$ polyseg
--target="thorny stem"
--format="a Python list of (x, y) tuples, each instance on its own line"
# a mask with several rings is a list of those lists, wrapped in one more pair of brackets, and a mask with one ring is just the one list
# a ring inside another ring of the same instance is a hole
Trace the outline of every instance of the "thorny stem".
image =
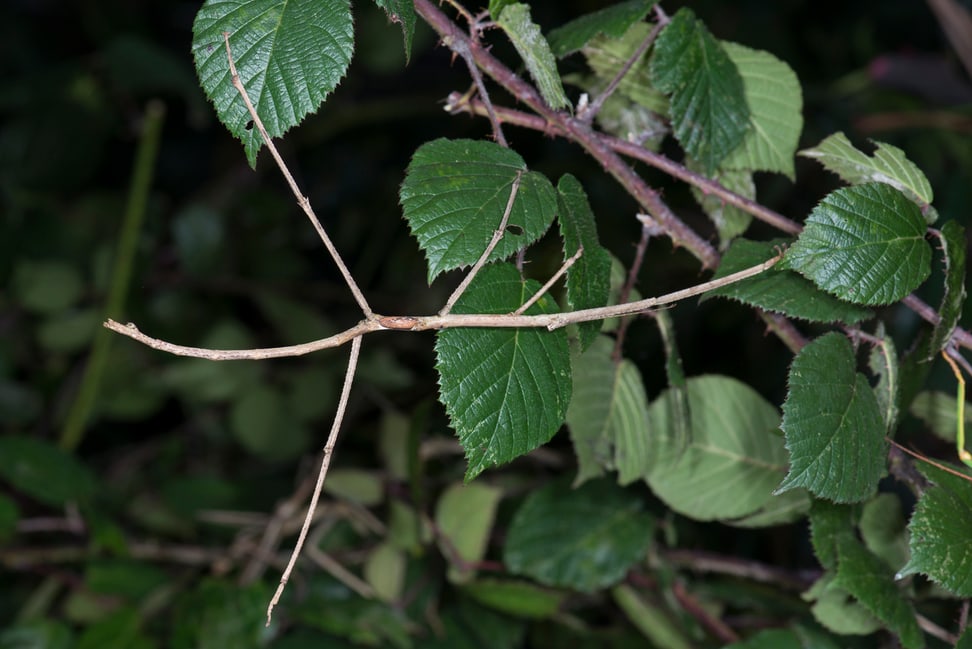
[(362, 336), (358, 335), (352, 339), (352, 345), (345, 378), (333, 423), (324, 448), (321, 467), (302, 528), (290, 559), (282, 575), (277, 588), (267, 608), (267, 626), (271, 623), (273, 609), (281, 597), (302, 548), (311, 524), (329, 467), (348, 401), (353, 378), (356, 371), (361, 344)]
[(382, 330), (415, 331), (436, 330), (459, 327), (474, 328), (545, 328), (552, 331), (571, 324), (637, 314), (699, 295), (755, 276), (774, 266), (781, 259), (779, 255), (760, 264), (726, 276), (663, 295), (628, 303), (561, 313), (528, 315), (490, 314), (454, 314), (427, 316), (387, 316), (375, 315), (340, 333), (312, 342), (283, 347), (242, 350), (215, 350), (177, 345), (145, 335), (133, 324), (122, 324), (110, 319), (104, 323), (105, 327), (138, 341), (150, 347), (176, 355), (217, 360), (255, 360), (296, 356), (340, 346), (350, 341), (360, 340), (361, 335)]
[(490, 241), (482, 254), (459, 285), (449, 297), (444, 307), (440, 310), (439, 315), (447, 315), (481, 269), (505, 233), (508, 222), (520, 185), (522, 177), (522, 170), (517, 172), (511, 186), (510, 194), (499, 225), (493, 233)]
[(362, 311), (366, 317), (370, 317), (373, 313), (368, 303), (320, 221), (316, 215), (307, 197), (303, 194), (268, 134), (239, 77), (232, 54), (229, 41), (230, 33), (225, 31), (223, 35), (231, 76), (231, 82), (242, 98), (252, 119), (262, 138), (289, 186), (299, 205), (310, 221), (334, 261)]

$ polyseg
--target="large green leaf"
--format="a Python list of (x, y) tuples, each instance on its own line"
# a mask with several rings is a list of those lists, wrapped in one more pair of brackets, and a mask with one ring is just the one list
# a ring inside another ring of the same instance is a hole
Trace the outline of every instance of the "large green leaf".
[(965, 598), (972, 597), (972, 485), (969, 480), (946, 472), (933, 466), (921, 463), (920, 470), (937, 485), (927, 490), (918, 502), (909, 524), (911, 560), (899, 573), (898, 578), (915, 573), (925, 574), (932, 580), (957, 596)]
[[(813, 322), (841, 322), (852, 324), (871, 317), (872, 313), (863, 307), (841, 300), (815, 287), (813, 283), (792, 271), (780, 268), (778, 264), (772, 268), (752, 278), (710, 291), (702, 300), (718, 295), (769, 311), (781, 313), (789, 317), (807, 320)], [(785, 244), (787, 240), (779, 239), (763, 242), (740, 239), (733, 242), (723, 257), (714, 278), (720, 278), (761, 263), (775, 255)]]
[(527, 618), (547, 618), (555, 615), (569, 594), (567, 591), (548, 589), (526, 581), (503, 579), (478, 579), (463, 586), (463, 592), (469, 595), (479, 603), (512, 616)]
[(779, 424), (779, 411), (750, 387), (732, 378), (720, 376), (691, 377), (687, 382), (689, 409), (691, 416), (691, 440), (682, 453), (673, 432), (671, 400), (663, 393), (649, 406), (653, 459), (646, 480), (656, 495), (674, 510), (697, 520), (724, 520), (745, 516), (756, 511), (770, 501), (773, 491), (785, 470), (786, 455), (781, 438), (776, 434)]
[[(605, 306), (609, 298), (611, 262), (610, 253), (599, 244), (594, 216), (582, 186), (574, 176), (566, 174), (558, 181), (558, 222), (564, 242), (564, 259), (569, 259), (583, 246), (583, 254), (566, 273), (566, 301), (569, 308), (575, 310)], [(601, 321), (578, 323), (578, 333), (582, 351), (596, 338), (601, 326)]]
[(845, 590), (897, 635), (904, 649), (921, 649), (924, 645), (924, 639), (915, 617), (915, 611), (897, 587), (891, 573), (886, 565), (851, 535), (841, 535), (837, 541), (838, 566), (834, 586)]
[(615, 363), (612, 357), (614, 345), (610, 337), (600, 336), (586, 352), (574, 358), (572, 363), (573, 391), (570, 405), (567, 412), (567, 421), (579, 466), (575, 485), (602, 474), (604, 468), (619, 470), (618, 481), (622, 484), (632, 482), (644, 474), (650, 461), (649, 434), (647, 401), (639, 370), (632, 362), (625, 359)]
[(966, 240), (964, 227), (954, 221), (949, 221), (942, 228), (939, 236), (945, 269), (944, 293), (938, 312), (940, 319), (935, 325), (929, 340), (925, 354), (926, 360), (931, 360), (948, 342), (961, 317), (966, 295), (965, 281), (966, 273)]
[(872, 183), (837, 190), (829, 194), (816, 206), (807, 220), (805, 229), (796, 242), (787, 252), (782, 263), (807, 277), (824, 290), (842, 299), (864, 305), (883, 305), (900, 300), (919, 286), (930, 274), (931, 249), (925, 238), (925, 223), (917, 206), (897, 190), (885, 184)]
[(400, 25), (403, 33), (404, 45), (407, 63), (410, 58), (411, 51), (416, 19), (413, 0), (375, 0), (376, 4), (385, 11), (390, 20)]
[(535, 241), (547, 230), (558, 208), (555, 189), (542, 174), (527, 171), (525, 163), (517, 153), (494, 143), (482, 141), (438, 139), (423, 145), (415, 152), (400, 191), (400, 200), (406, 221), (428, 259), (428, 279), (430, 283), (442, 272), (471, 265), (479, 259), (501, 222), (517, 175), (523, 174), (509, 217), (506, 231), (490, 256), (490, 260), (503, 259)]
[(87, 502), (96, 490), (96, 481), (89, 468), (72, 456), (46, 441), (36, 438), (11, 435), (0, 437), (0, 477), (25, 495), (52, 506), (59, 506), (69, 502)]
[(562, 481), (552, 483), (529, 495), (514, 515), (507, 534), (504, 550), (504, 562), (512, 573), (529, 576), (544, 584), (571, 588), (584, 592), (591, 592), (618, 582), (632, 565), (643, 558), (651, 539), (653, 523), (652, 518), (642, 510), (642, 502), (637, 496), (605, 480), (589, 481), (573, 491)]
[(496, 21), (510, 39), (530, 73), (546, 103), (552, 108), (559, 109), (568, 107), (570, 103), (565, 95), (554, 56), (538, 25), (532, 21), (529, 6), (522, 3), (515, 3), (504, 6)]
[(548, 41), (554, 54), (559, 58), (579, 50), (600, 33), (611, 38), (620, 38), (631, 25), (644, 19), (650, 9), (656, 4), (658, 0), (628, 0), (579, 17), (551, 31), (548, 35)]
[(793, 180), (795, 176), (794, 167), (794, 156), (803, 124), (801, 87), (795, 74), (789, 66), (768, 52), (751, 49), (735, 43), (722, 42), (725, 51), (736, 66), (742, 78), (746, 99), (750, 112), (751, 127), (740, 145), (720, 165), (726, 169), (780, 172)]
[(750, 116), (739, 71), (720, 44), (689, 8), (682, 8), (677, 12), (658, 38), (650, 68), (654, 85), (671, 96), (670, 110), (676, 137), (687, 153), (702, 164), (707, 173), (712, 173), (727, 155), (739, 146), (750, 126)]
[[(466, 478), (471, 479), (488, 467), (507, 462), (547, 442), (563, 423), (571, 393), (571, 375), (566, 333), (562, 330), (551, 331), (530, 329), (453, 329), (438, 332), (436, 350), (441, 398), (469, 462)], [(484, 267), (454, 307), (453, 313), (508, 313), (516, 309), (540, 288), (539, 282), (523, 282), (514, 265), (496, 264)], [(545, 296), (527, 310), (527, 314), (557, 312), (553, 300)]]
[[(872, 157), (855, 148), (841, 131), (827, 137), (815, 147), (800, 151), (799, 155), (818, 160), (825, 168), (837, 174), (848, 184), (859, 184), (875, 182), (884, 183), (894, 187), (905, 194), (927, 213), (934, 198), (931, 185), (922, 171), (906, 157), (903, 151), (891, 145), (875, 141), (876, 149)], [(933, 217), (928, 223), (935, 222)]]
[(884, 422), (875, 396), (866, 378), (855, 370), (854, 352), (848, 339), (839, 333), (829, 333), (813, 341), (801, 350), (791, 365), (788, 381), (789, 391), (783, 407), (783, 428), (791, 460), (791, 469), (777, 491), (783, 491), (796, 487), (804, 487), (819, 497), (842, 503), (858, 502), (873, 494), (879, 481), (885, 473), (886, 444)]
[(317, 109), (345, 74), (353, 53), (353, 24), (349, 0), (207, 0), (197, 13), (193, 27), (192, 51), (201, 85), (213, 103), (220, 121), (243, 142), (247, 157), (252, 167), (263, 142), (239, 93), (232, 85), (223, 34), (228, 31), (230, 44), (240, 79), (270, 137), (278, 137)]

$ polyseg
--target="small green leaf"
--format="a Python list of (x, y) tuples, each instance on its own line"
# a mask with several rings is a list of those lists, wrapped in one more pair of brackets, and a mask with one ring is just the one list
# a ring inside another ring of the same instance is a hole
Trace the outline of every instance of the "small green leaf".
[(375, 0), (376, 4), (385, 11), (388, 17), (391, 21), (400, 25), (402, 30), (406, 57), (406, 64), (410, 59), (416, 19), (413, 0)]
[(0, 477), (28, 496), (51, 506), (60, 506), (68, 502), (87, 502), (96, 490), (95, 478), (88, 466), (50, 443), (36, 438), (9, 435), (0, 437)]
[(664, 608), (643, 597), (628, 584), (620, 584), (612, 588), (611, 593), (613, 599), (631, 622), (643, 635), (650, 640), (652, 645), (669, 649), (690, 649), (694, 646)]
[[(959, 597), (966, 598), (972, 596), (972, 486), (969, 479), (965, 479), (924, 463), (919, 463), (920, 470), (937, 485), (926, 491), (916, 506), (909, 525), (911, 560), (899, 573), (898, 578), (917, 573), (925, 574), (933, 581)], [(962, 473), (968, 475), (968, 469), (962, 469)]]
[(834, 578), (830, 573), (826, 573), (803, 597), (815, 602), (811, 608), (814, 618), (823, 626), (833, 632), (843, 635), (868, 635), (882, 628), (881, 622), (847, 592), (833, 584)]
[(843, 589), (854, 597), (898, 636), (904, 649), (920, 649), (925, 646), (922, 633), (916, 621), (914, 609), (898, 589), (887, 566), (876, 556), (869, 551), (852, 535), (841, 535), (837, 541), (838, 565), (834, 586)]
[(944, 293), (938, 312), (940, 319), (935, 325), (928, 343), (925, 355), (926, 360), (930, 360), (939, 353), (949, 341), (954, 330), (961, 318), (966, 295), (965, 281), (966, 271), (966, 240), (964, 227), (954, 221), (949, 221), (942, 227), (939, 238), (945, 267)]
[(512, 616), (539, 619), (549, 618), (557, 612), (567, 596), (567, 592), (550, 590), (528, 582), (499, 579), (479, 579), (463, 586), (463, 591), (482, 605)]
[(792, 630), (786, 629), (767, 629), (759, 632), (743, 641), (736, 642), (725, 646), (724, 649), (806, 649), (806, 647)]
[(363, 575), (367, 583), (371, 585), (378, 599), (387, 602), (394, 602), (401, 597), (405, 581), (405, 576), (407, 565), (407, 558), (402, 550), (389, 542), (380, 544), (371, 550), (363, 568)]
[(794, 245), (789, 248), (782, 263), (809, 278), (820, 288), (838, 297), (858, 304), (871, 305), (889, 304), (905, 297), (920, 285), (930, 274), (931, 249), (925, 238), (925, 223), (917, 206), (894, 188), (880, 183), (872, 183), (837, 190), (829, 194), (816, 206), (807, 220), (805, 229)]
[(644, 19), (658, 0), (628, 0), (579, 17), (551, 31), (547, 39), (554, 54), (559, 58), (566, 56), (581, 49), (594, 37), (601, 34), (611, 38), (620, 38), (631, 25)]
[(874, 389), (879, 408), (882, 414), (887, 434), (892, 436), (897, 427), (899, 410), (900, 386), (900, 371), (896, 349), (893, 340), (885, 334), (883, 322), (879, 322), (876, 334), (881, 343), (871, 348), (868, 358), (868, 365), (871, 370), (878, 378), (878, 382)]
[[(570, 361), (565, 332), (528, 329), (468, 329), (450, 328), (437, 333), (436, 352), (441, 398), (469, 462), (466, 479), (470, 480), (486, 468), (510, 461), (548, 442), (564, 421), (571, 391)], [(523, 283), (515, 266), (507, 264), (493, 264), (483, 268), (454, 307), (453, 313), (511, 313), (538, 291), (541, 285), (533, 280)], [(527, 314), (556, 312), (556, 305), (545, 295), (527, 310)]]
[(669, 435), (677, 454), (675, 460), (691, 441), (691, 421), (686, 378), (683, 370), (681, 357), (678, 350), (674, 323), (669, 311), (659, 310), (653, 316), (661, 337), (666, 359), (665, 367), (669, 388), (666, 392), (666, 397), (669, 401), (670, 427)]
[(3, 494), (0, 494), (0, 542), (4, 542), (10, 539), (16, 530), (16, 525), (20, 517), (20, 513), (15, 501)]
[(837, 333), (829, 333), (813, 341), (801, 350), (792, 363), (788, 379), (789, 391), (783, 407), (783, 428), (791, 460), (791, 469), (777, 491), (781, 492), (796, 487), (804, 487), (819, 497), (842, 503), (860, 502), (875, 492), (878, 481), (885, 475), (886, 448), (884, 422), (875, 396), (866, 378), (855, 370), (854, 352), (847, 338)]
[(306, 450), (310, 442), (310, 431), (297, 421), (287, 407), (283, 396), (277, 388), (263, 383), (253, 385), (237, 396), (231, 408), (229, 416), (229, 425), (238, 442), (251, 453), (271, 462), (290, 460)]
[[(590, 40), (583, 48), (584, 55), (590, 68), (594, 71), (597, 81), (589, 90), (596, 93), (601, 92), (619, 73), (650, 34), (653, 25), (635, 21), (621, 37), (598, 36)], [(668, 99), (651, 81), (647, 56), (643, 56), (639, 60), (635, 61), (622, 78), (613, 97), (617, 94), (635, 104), (655, 113), (667, 115), (669, 107)], [(610, 101), (604, 105), (609, 106)]]
[[(566, 301), (570, 311), (605, 306), (609, 298), (611, 261), (610, 254), (599, 244), (594, 217), (582, 186), (574, 176), (566, 174), (558, 181), (558, 222), (564, 242), (564, 259), (569, 259), (583, 246), (583, 254), (566, 273)], [(581, 350), (586, 349), (597, 336), (601, 326), (601, 321), (578, 323)]]
[(562, 85), (555, 58), (538, 25), (531, 21), (530, 6), (518, 2), (504, 6), (495, 22), (503, 29), (513, 44), (528, 69), (545, 101), (551, 108), (560, 109), (570, 106)]
[(46, 318), (37, 329), (37, 342), (48, 351), (59, 353), (70, 353), (80, 351), (89, 347), (94, 336), (103, 330), (101, 326), (104, 316), (103, 309), (90, 308), (66, 310), (56, 313)]
[(468, 581), (476, 574), (470, 564), (475, 564), (483, 559), (494, 522), (497, 507), (503, 495), (500, 489), (481, 483), (455, 484), (446, 489), (438, 501), (436, 508), (435, 520), (443, 540), (443, 554), (451, 562), (450, 580), (454, 582)]
[(556, 193), (549, 181), (541, 174), (527, 171), (522, 158), (516, 153), (495, 143), (482, 141), (440, 139), (422, 145), (414, 154), (400, 192), (400, 200), (406, 221), (428, 260), (428, 279), (430, 283), (442, 272), (473, 265), (483, 253), (501, 222), (517, 174), (523, 174), (508, 221), (507, 230), (488, 260), (502, 260), (540, 238), (553, 220), (557, 207)]
[(223, 33), (228, 31), (231, 49), (241, 82), (271, 138), (278, 137), (297, 124), (308, 114), (314, 112), (336, 87), (347, 70), (353, 51), (353, 24), (349, 0), (207, 0), (195, 15), (192, 49), (201, 86), (213, 103), (220, 121), (243, 142), (249, 164), (255, 166), (257, 154), (263, 142), (239, 93), (232, 85)]
[(11, 282), (12, 295), (23, 308), (34, 313), (51, 314), (62, 311), (74, 305), (81, 299), (84, 289), (82, 278), (76, 267), (60, 261), (37, 261), (22, 259), (15, 265)]
[(757, 511), (772, 498), (773, 489), (784, 473), (786, 456), (782, 441), (776, 433), (779, 425), (779, 411), (750, 387), (732, 378), (714, 375), (689, 378), (687, 383), (689, 407), (691, 414), (691, 435), (688, 447), (681, 453), (673, 436), (671, 404), (666, 392), (661, 394), (649, 407), (652, 460), (646, 479), (655, 494), (674, 510), (697, 520), (723, 520), (745, 516)]
[(834, 570), (837, 565), (837, 542), (840, 537), (854, 534), (855, 521), (854, 516), (854, 511), (849, 505), (839, 505), (829, 501), (814, 499), (811, 504), (809, 519), (810, 523), (811, 541), (817, 559), (826, 570)]
[[(918, 394), (912, 402), (909, 410), (911, 414), (924, 422), (933, 433), (941, 439), (947, 442), (954, 442), (957, 429), (957, 401), (955, 395), (937, 391), (926, 391)], [(966, 402), (964, 419), (967, 428), (972, 429), (972, 404)]]
[[(727, 203), (720, 197), (693, 186), (691, 192), (696, 201), (705, 212), (716, 227), (719, 237), (721, 248), (725, 248), (734, 239), (745, 232), (748, 228), (752, 220), (752, 216), (741, 209)], [(710, 177), (726, 188), (746, 198), (755, 199), (756, 192), (752, 172), (747, 170), (727, 170), (721, 168)]]
[(196, 649), (255, 648), (266, 645), (266, 640), (271, 631), (266, 628), (266, 604), (269, 594), (265, 585), (259, 582), (246, 586), (210, 578), (202, 581), (195, 589), (184, 594), (179, 599), (172, 618), (174, 622), (171, 634), (171, 647), (192, 647)]
[(652, 518), (642, 510), (642, 502), (637, 496), (605, 480), (589, 481), (573, 491), (562, 481), (554, 482), (530, 494), (514, 515), (507, 534), (503, 560), (512, 573), (531, 577), (542, 584), (572, 588), (584, 592), (591, 592), (618, 582), (632, 565), (643, 558), (651, 540), (653, 523)]
[(905, 564), (909, 558), (908, 541), (905, 518), (900, 500), (897, 495), (890, 493), (880, 493), (865, 504), (861, 513), (859, 525), (861, 538), (868, 549), (883, 560), (888, 567), (896, 570)]
[(324, 487), (324, 491), (333, 497), (367, 507), (374, 507), (385, 501), (385, 486), (384, 481), (380, 473), (364, 469), (348, 468), (337, 468), (329, 471)]
[(737, 68), (742, 79), (752, 126), (739, 146), (720, 165), (725, 169), (779, 172), (795, 180), (794, 156), (803, 124), (801, 87), (795, 74), (789, 66), (768, 52), (751, 49), (735, 43), (723, 42), (723, 47)]
[(804, 517), (811, 506), (811, 499), (806, 491), (802, 489), (795, 489), (779, 494), (775, 494), (759, 509), (755, 512), (739, 518), (721, 521), (725, 524), (741, 528), (758, 528), (774, 526), (790, 523)]
[(799, 155), (818, 160), (824, 167), (840, 176), (842, 180), (853, 185), (876, 182), (890, 185), (905, 194), (926, 212), (933, 201), (933, 192), (930, 184), (923, 172), (905, 156), (904, 152), (896, 147), (882, 142), (874, 142), (876, 149), (872, 157), (854, 147), (842, 132), (837, 132), (821, 141), (816, 147), (800, 151)]
[(575, 358), (572, 365), (574, 384), (571, 402), (567, 414), (567, 422), (580, 466), (575, 482), (575, 486), (602, 474), (602, 468), (619, 470), (618, 483), (629, 484), (643, 475), (650, 459), (648, 439), (649, 431), (646, 395), (639, 370), (631, 361), (625, 360), (617, 363), (612, 359), (613, 343), (610, 338), (601, 335), (585, 353)]
[(31, 621), (16, 623), (0, 631), (0, 649), (72, 649), (76, 646), (70, 627), (61, 622), (47, 619), (37, 619)]
[(676, 137), (687, 153), (702, 164), (707, 173), (713, 173), (726, 156), (740, 145), (749, 127), (750, 116), (739, 71), (720, 44), (689, 8), (681, 8), (659, 36), (651, 63), (651, 76), (655, 86), (671, 96), (670, 110)]
[[(780, 263), (772, 268), (752, 278), (713, 290), (706, 295), (702, 300), (715, 296), (721, 296), (769, 311), (781, 313), (787, 316), (814, 322), (841, 322), (853, 324), (873, 316), (872, 312), (862, 307), (839, 299), (815, 287), (813, 283), (792, 271), (780, 268)], [(738, 239), (727, 250), (714, 277), (720, 278), (761, 263), (775, 255), (787, 242), (782, 239), (760, 242)]]

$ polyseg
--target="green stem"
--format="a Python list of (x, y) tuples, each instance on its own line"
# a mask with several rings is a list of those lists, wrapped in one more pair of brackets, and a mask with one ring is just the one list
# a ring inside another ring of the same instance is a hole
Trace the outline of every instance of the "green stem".
[[(157, 155), (165, 112), (162, 102), (153, 100), (147, 105), (141, 135), (136, 153), (124, 218), (118, 241), (105, 312), (106, 317), (121, 318), (130, 281), (139, 234), (143, 223)], [(87, 423), (97, 398), (112, 339), (111, 333), (100, 328), (94, 338), (90, 355), (81, 380), (78, 392), (67, 415), (60, 439), (60, 447), (66, 450), (74, 450), (82, 441)]]

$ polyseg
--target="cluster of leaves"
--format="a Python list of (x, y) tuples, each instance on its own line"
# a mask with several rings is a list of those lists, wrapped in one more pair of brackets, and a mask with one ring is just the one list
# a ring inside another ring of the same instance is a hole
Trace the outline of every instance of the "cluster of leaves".
[[(425, 493), (421, 424), (391, 413), (382, 418), (377, 439), (383, 468), (335, 470), (325, 486), (335, 503), (307, 552), (331, 574), (312, 574), (284, 600), (284, 621), (262, 629), (268, 587), (257, 579), (245, 588), (214, 577), (176, 599), (172, 646), (281, 646), (514, 646), (549, 633), (575, 646), (637, 643), (633, 629), (657, 646), (684, 647), (715, 643), (699, 621), (719, 618), (735, 600), (772, 610), (766, 596), (740, 583), (700, 585), (694, 610), (715, 610), (689, 619), (684, 602), (654, 594), (680, 591), (680, 577), (668, 551), (683, 544), (670, 517), (747, 529), (766, 528), (809, 518), (813, 551), (822, 569), (800, 594), (774, 609), (781, 628), (753, 633), (733, 647), (842, 646), (845, 637), (891, 632), (905, 648), (926, 646), (917, 609), (938, 613), (949, 597), (972, 597), (972, 487), (960, 476), (923, 464), (917, 503), (906, 524), (907, 499), (878, 488), (888, 474), (889, 444), (908, 408), (950, 436), (947, 396), (920, 391), (929, 361), (950, 345), (965, 297), (964, 230), (952, 221), (935, 231), (946, 275), (938, 319), (900, 355), (876, 310), (904, 299), (930, 277), (934, 252), (928, 228), (937, 222), (930, 182), (899, 148), (880, 142), (870, 156), (839, 133), (804, 151), (847, 184), (821, 198), (796, 239), (745, 240), (752, 216), (693, 186), (694, 198), (711, 220), (724, 252), (717, 279), (785, 252), (777, 265), (757, 277), (719, 288), (713, 296), (813, 325), (822, 332), (793, 357), (781, 409), (737, 378), (716, 374), (685, 377), (670, 316), (653, 313), (665, 347), (668, 388), (649, 399), (641, 367), (623, 355), (625, 321), (581, 322), (567, 329), (451, 328), (437, 332), (435, 350), (441, 402), (467, 461), (463, 480), (453, 474), (431, 500)], [(753, 200), (757, 171), (792, 177), (802, 127), (800, 86), (790, 67), (769, 53), (721, 41), (686, 7), (669, 18), (650, 0), (629, 0), (566, 24), (544, 36), (525, 3), (493, 0), (488, 8), (492, 23), (509, 39), (548, 107), (571, 112), (565, 80), (597, 99), (616, 78), (621, 81), (594, 115), (601, 130), (656, 151), (671, 137), (685, 154), (685, 167)], [(550, 180), (509, 148), (484, 140), (436, 139), (415, 150), (398, 193), (403, 217), (426, 258), (428, 283), (490, 256), (453, 308), (455, 314), (510, 314), (542, 289), (512, 258), (543, 239), (556, 219), (564, 262), (583, 252), (567, 270), (561, 301), (545, 293), (525, 314), (584, 310), (618, 302), (627, 272), (598, 239), (598, 222), (581, 180), (569, 173)], [(281, 136), (315, 110), (343, 79), (353, 52), (353, 17), (347, 0), (277, 2), (254, 0), (233, 4), (206, 1), (195, 20), (193, 48), (199, 79), (224, 125), (241, 140), (251, 166), (264, 144), (229, 76), (225, 32), (244, 87), (272, 136)], [(330, 413), (335, 370), (314, 363), (286, 382), (258, 380), (267, 369), (184, 360), (159, 377), (144, 376), (119, 352), (110, 389), (139, 393), (117, 417), (143, 418), (174, 392), (191, 408), (220, 401), (235, 440), (251, 453), (276, 462), (292, 460), (307, 449), (311, 426)], [(151, 555), (150, 547), (129, 545), (116, 525), (91, 520), (93, 543), (110, 558), (87, 565), (87, 592), (71, 603), (79, 620), (100, 596), (122, 602), (87, 628), (77, 646), (104, 646), (105, 637), (134, 646), (154, 646), (140, 623), (147, 608), (170, 605), (172, 587), (160, 572), (128, 558)], [(73, 456), (35, 438), (0, 437), (0, 476), (17, 491), (51, 508), (80, 503), (86, 512), (101, 491), (96, 476)], [(45, 322), (39, 340), (69, 351), (90, 343), (98, 313), (79, 309), (81, 283), (71, 267), (24, 262), (13, 276), (16, 299)], [(145, 527), (171, 534), (195, 534), (170, 516), (175, 509), (207, 510), (238, 504), (250, 494), (225, 492), (223, 483), (180, 484), (137, 508)], [(566, 424), (577, 468), (554, 480), (519, 479), (508, 486), (481, 473), (525, 456), (548, 442)], [(296, 343), (333, 328), (317, 311), (277, 294), (255, 296), (260, 316)], [(175, 243), (189, 268), (199, 245), (217, 246), (223, 230), (216, 216), (196, 210), (180, 216)], [(72, 646), (64, 624), (25, 622), (0, 635), (0, 645)], [(581, 617), (577, 594), (613, 603), (627, 630), (603, 632)], [(215, 348), (252, 346), (245, 329), (229, 319), (212, 328), (203, 343)], [(402, 30), (409, 53), (417, 19), (412, 1), (377, 1)], [(358, 576), (326, 559), (363, 543), (371, 545)], [(0, 494), (0, 537), (12, 535), (20, 516), (16, 501)], [(556, 61), (580, 53), (586, 71), (562, 80)], [(444, 558), (448, 585), (423, 578)], [(489, 551), (499, 528), (505, 532), (498, 555)], [(38, 417), (26, 397), (21, 423)], [(408, 490), (409, 498), (390, 497), (395, 488)], [(441, 606), (446, 587), (456, 596)], [(385, 510), (384, 523), (367, 512)]]

